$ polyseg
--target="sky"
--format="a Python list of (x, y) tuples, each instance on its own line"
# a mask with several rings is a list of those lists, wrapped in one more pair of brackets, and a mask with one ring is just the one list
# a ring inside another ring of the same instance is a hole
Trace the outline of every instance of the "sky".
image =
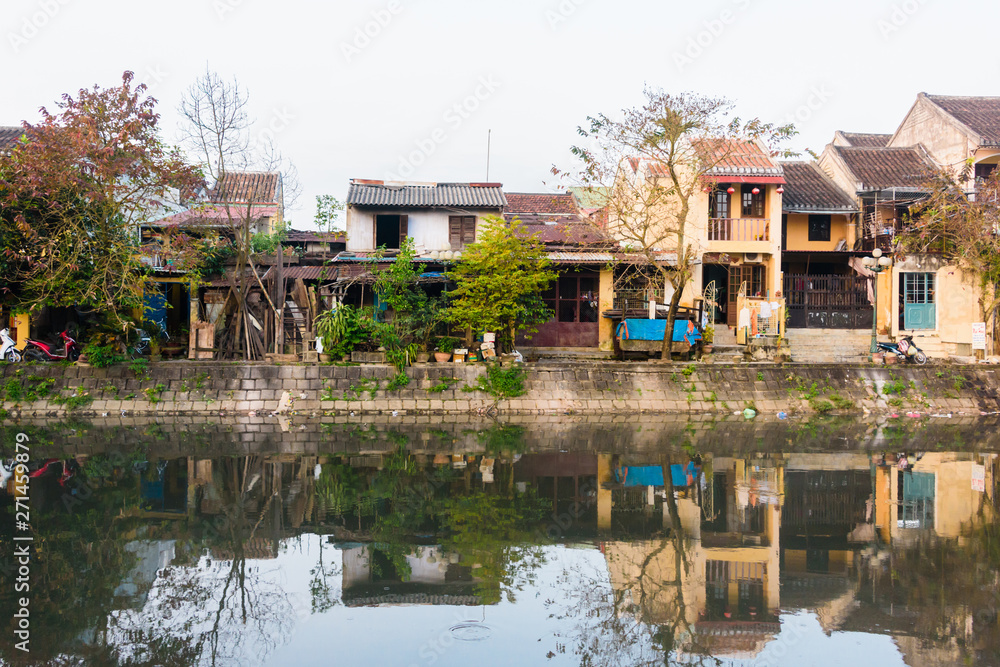
[(548, 192), (558, 186), (550, 167), (573, 168), (570, 150), (588, 116), (640, 105), (644, 86), (729, 98), (740, 116), (778, 123), (793, 122), (799, 131), (789, 148), (821, 152), (836, 130), (892, 133), (920, 92), (957, 95), (997, 95), (998, 60), (979, 26), (995, 25), (1000, 16), (1000, 3), (977, 0), (844, 0), (836, 3), (783, 0), (711, 0), (685, 3), (643, 0), (508, 0), (498, 3), (451, 0), (368, 0), (360, 1), (172, 0), (168, 4), (125, 0), (5, 0), (1, 26), (0, 61), (5, 63), (5, 92), (0, 98), (0, 126), (39, 120), (38, 109), (84, 87), (118, 85), (123, 71), (131, 69), (157, 99), (165, 141), (176, 143), (179, 123), (177, 107), (185, 90), (208, 68), (248, 89), (256, 136), (268, 136), (297, 170), (301, 193), (285, 213), (295, 228), (312, 228), (316, 194), (332, 194), (343, 201), (351, 178), (441, 182), (500, 181), (508, 192)]

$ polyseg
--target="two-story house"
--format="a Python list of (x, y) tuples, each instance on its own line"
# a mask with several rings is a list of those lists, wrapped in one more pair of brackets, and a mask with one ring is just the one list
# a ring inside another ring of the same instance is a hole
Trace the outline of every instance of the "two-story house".
[(869, 298), (868, 279), (857, 268), (862, 252), (855, 250), (858, 207), (853, 197), (843, 190), (815, 163), (798, 161), (782, 162), (785, 181), (782, 203), (782, 221), (781, 232), (783, 289), (788, 315), (787, 328), (870, 328), (873, 309)]
[[(898, 238), (912, 206), (926, 197), (927, 184), (941, 168), (960, 171), (967, 162), (974, 166), (965, 190), (974, 196), (976, 178), (988, 175), (1000, 160), (1000, 98), (939, 96), (921, 93), (897, 130), (892, 135), (839, 132), (820, 158), (820, 166), (840, 187), (854, 196), (861, 214), (857, 248), (868, 253), (877, 248), (885, 254), (898, 250)], [(979, 291), (977, 281), (935, 253), (915, 253), (895, 258), (891, 269), (878, 276), (878, 330), (883, 335), (899, 336), (901, 332), (912, 332), (918, 345), (931, 357), (968, 356), (972, 351), (972, 323), (981, 319), (978, 313)]]
[(379, 248), (398, 251), (404, 238), (413, 237), (418, 256), (433, 259), (450, 259), (466, 245), (475, 242), (483, 216), (501, 216), (506, 202), (500, 183), (397, 183), (375, 180), (353, 179), (350, 184), (346, 201), (347, 253), (372, 252)]

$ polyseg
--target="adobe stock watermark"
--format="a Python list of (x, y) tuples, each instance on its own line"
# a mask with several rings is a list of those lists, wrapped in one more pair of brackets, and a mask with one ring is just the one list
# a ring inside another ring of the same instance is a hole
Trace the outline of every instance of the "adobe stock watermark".
[(551, 30), (557, 30), (561, 25), (569, 20), (587, 0), (561, 0), (556, 6), (548, 8), (545, 12), (545, 17)]
[(264, 128), (254, 135), (251, 142), (253, 148), (258, 148), (264, 146), (269, 146), (273, 144), (276, 136), (291, 126), (296, 117), (287, 108), (283, 107), (281, 109), (273, 108), (271, 115)]
[(906, 0), (901, 3), (894, 3), (888, 15), (878, 20), (876, 25), (884, 40), (888, 41), (892, 35), (906, 25), (928, 0)]
[(227, 14), (234, 12), (243, 4), (244, 0), (213, 0), (212, 7), (219, 19), (224, 20)]
[(351, 40), (340, 42), (340, 49), (347, 63), (349, 63), (365, 49), (391, 24), (393, 20), (402, 10), (402, 4), (400, 0), (390, 0), (384, 8), (371, 11), (370, 18), (362, 25), (356, 27)]
[(828, 88), (828, 84), (824, 83), (811, 87), (803, 102), (786, 115), (785, 122), (795, 124), (797, 128), (808, 121), (819, 111), (825, 106), (834, 95), (833, 91)]
[(397, 171), (387, 175), (385, 180), (394, 181), (403, 181), (413, 175), (419, 167), (425, 163), (449, 137), (448, 130), (456, 131), (502, 86), (501, 82), (492, 75), (485, 75), (480, 77), (475, 88), (471, 93), (449, 107), (442, 115), (443, 124), (434, 128), (423, 137), (414, 141), (414, 149), (404, 155), (400, 155)]
[(727, 27), (735, 23), (740, 13), (748, 9), (752, 5), (752, 0), (731, 0), (731, 4), (736, 8), (724, 8), (716, 18), (704, 21), (700, 30), (688, 39), (682, 50), (674, 51), (673, 59), (679, 73), (692, 64), (719, 40), (726, 31)]
[(16, 610), (14, 614), (14, 636), (18, 640), (15, 644), (16, 649), (27, 653), (30, 649), (30, 607), (31, 563), (31, 545), (33, 538), (30, 522), (30, 509), (29, 505), (30, 483), (27, 464), (30, 460), (29, 436), (22, 432), (15, 435), (14, 478), (15, 514), (14, 553), (17, 568), (14, 586), (14, 592), (23, 595), (16, 598)]
[(49, 22), (56, 17), (64, 6), (69, 4), (70, 0), (40, 0), (37, 4), (38, 9), (27, 16), (23, 17), (17, 30), (8, 33), (8, 40), (14, 53), (17, 54), (30, 40), (34, 39)]

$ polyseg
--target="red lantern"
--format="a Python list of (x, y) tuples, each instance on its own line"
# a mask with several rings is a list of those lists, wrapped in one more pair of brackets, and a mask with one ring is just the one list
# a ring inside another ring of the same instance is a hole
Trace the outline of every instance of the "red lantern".
[(784, 192), (784, 188), (780, 184), (776, 191), (779, 194), (783, 194)]
[(732, 186), (730, 186), (727, 190), (728, 194), (732, 195), (733, 194), (735, 193), (735, 188)]
[(752, 190), (752, 194), (756, 195), (760, 194), (760, 189), (756, 187), (755, 186)]

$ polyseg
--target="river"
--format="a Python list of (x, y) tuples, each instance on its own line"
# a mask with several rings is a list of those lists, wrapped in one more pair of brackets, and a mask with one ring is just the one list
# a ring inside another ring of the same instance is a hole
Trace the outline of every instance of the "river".
[(804, 665), (1000, 664), (997, 583), (1000, 579), (1000, 521), (997, 516), (998, 426), (995, 418), (940, 417), (861, 420), (633, 417), (590, 420), (565, 416), (499, 422), (477, 417), (437, 419), (195, 419), (0, 423), (4, 466), (23, 461), (31, 476), (9, 478), (0, 498), (0, 614), (12, 620), (0, 637), (3, 664), (114, 665)]

